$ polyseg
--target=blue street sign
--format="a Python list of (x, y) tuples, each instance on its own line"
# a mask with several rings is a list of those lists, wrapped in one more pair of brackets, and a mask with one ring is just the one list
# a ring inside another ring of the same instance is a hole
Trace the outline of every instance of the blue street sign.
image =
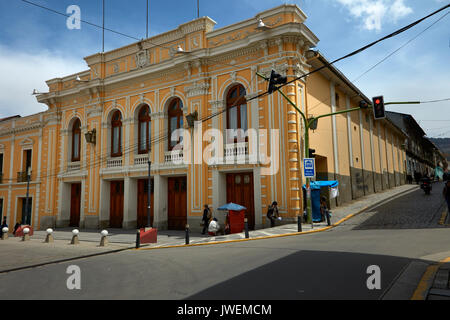
[(303, 163), (304, 175), (305, 178), (314, 178), (315, 176), (315, 159), (311, 158), (305, 158)]

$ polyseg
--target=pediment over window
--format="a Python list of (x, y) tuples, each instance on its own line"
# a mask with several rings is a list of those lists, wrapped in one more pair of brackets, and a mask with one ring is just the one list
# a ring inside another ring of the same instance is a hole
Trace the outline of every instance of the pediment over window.
[(34, 142), (31, 138), (27, 138), (23, 140), (19, 143), (22, 147), (24, 147), (33, 146)]

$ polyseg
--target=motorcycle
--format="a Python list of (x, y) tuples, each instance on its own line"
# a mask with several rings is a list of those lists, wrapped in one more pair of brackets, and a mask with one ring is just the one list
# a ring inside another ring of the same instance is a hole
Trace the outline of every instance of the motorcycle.
[(431, 180), (426, 178), (422, 179), (421, 180), (420, 188), (424, 191), (426, 195), (430, 195), (431, 193), (432, 187)]

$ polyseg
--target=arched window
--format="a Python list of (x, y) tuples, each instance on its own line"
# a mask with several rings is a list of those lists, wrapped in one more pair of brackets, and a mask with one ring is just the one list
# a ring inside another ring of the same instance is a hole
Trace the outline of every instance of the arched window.
[(80, 161), (80, 155), (81, 135), (81, 123), (79, 119), (77, 119), (74, 123), (72, 127), (72, 162)]
[(182, 142), (184, 136), (180, 135), (177, 139), (173, 141), (171, 140), (173, 132), (178, 129), (183, 128), (183, 105), (181, 99), (175, 99), (170, 103), (168, 113), (168, 131), (170, 135), (169, 138), (168, 149), (171, 150), (178, 144)]
[(117, 157), (122, 155), (121, 135), (122, 123), (122, 119), (120, 111), (115, 111), (112, 117), (111, 128), (112, 132), (111, 133), (111, 156), (113, 157)]
[[(248, 128), (247, 115), (246, 90), (242, 85), (237, 85), (230, 89), (228, 93), (226, 101), (227, 111), (227, 129), (241, 129), (245, 132)], [(227, 132), (227, 143), (232, 143), (240, 141), (247, 141), (248, 137), (244, 136), (244, 133), (239, 131), (237, 137), (230, 132)]]
[(138, 152), (139, 154), (148, 153), (151, 149), (151, 130), (150, 111), (149, 106), (145, 105), (140, 110), (138, 119), (139, 123), (138, 131), (138, 146), (139, 144)]

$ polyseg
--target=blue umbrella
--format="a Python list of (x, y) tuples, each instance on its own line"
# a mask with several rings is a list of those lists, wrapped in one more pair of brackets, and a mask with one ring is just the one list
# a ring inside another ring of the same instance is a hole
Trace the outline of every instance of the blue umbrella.
[(229, 210), (233, 211), (237, 211), (246, 210), (247, 208), (237, 204), (231, 202), (231, 203), (226, 204), (218, 208), (217, 210), (225, 211)]

